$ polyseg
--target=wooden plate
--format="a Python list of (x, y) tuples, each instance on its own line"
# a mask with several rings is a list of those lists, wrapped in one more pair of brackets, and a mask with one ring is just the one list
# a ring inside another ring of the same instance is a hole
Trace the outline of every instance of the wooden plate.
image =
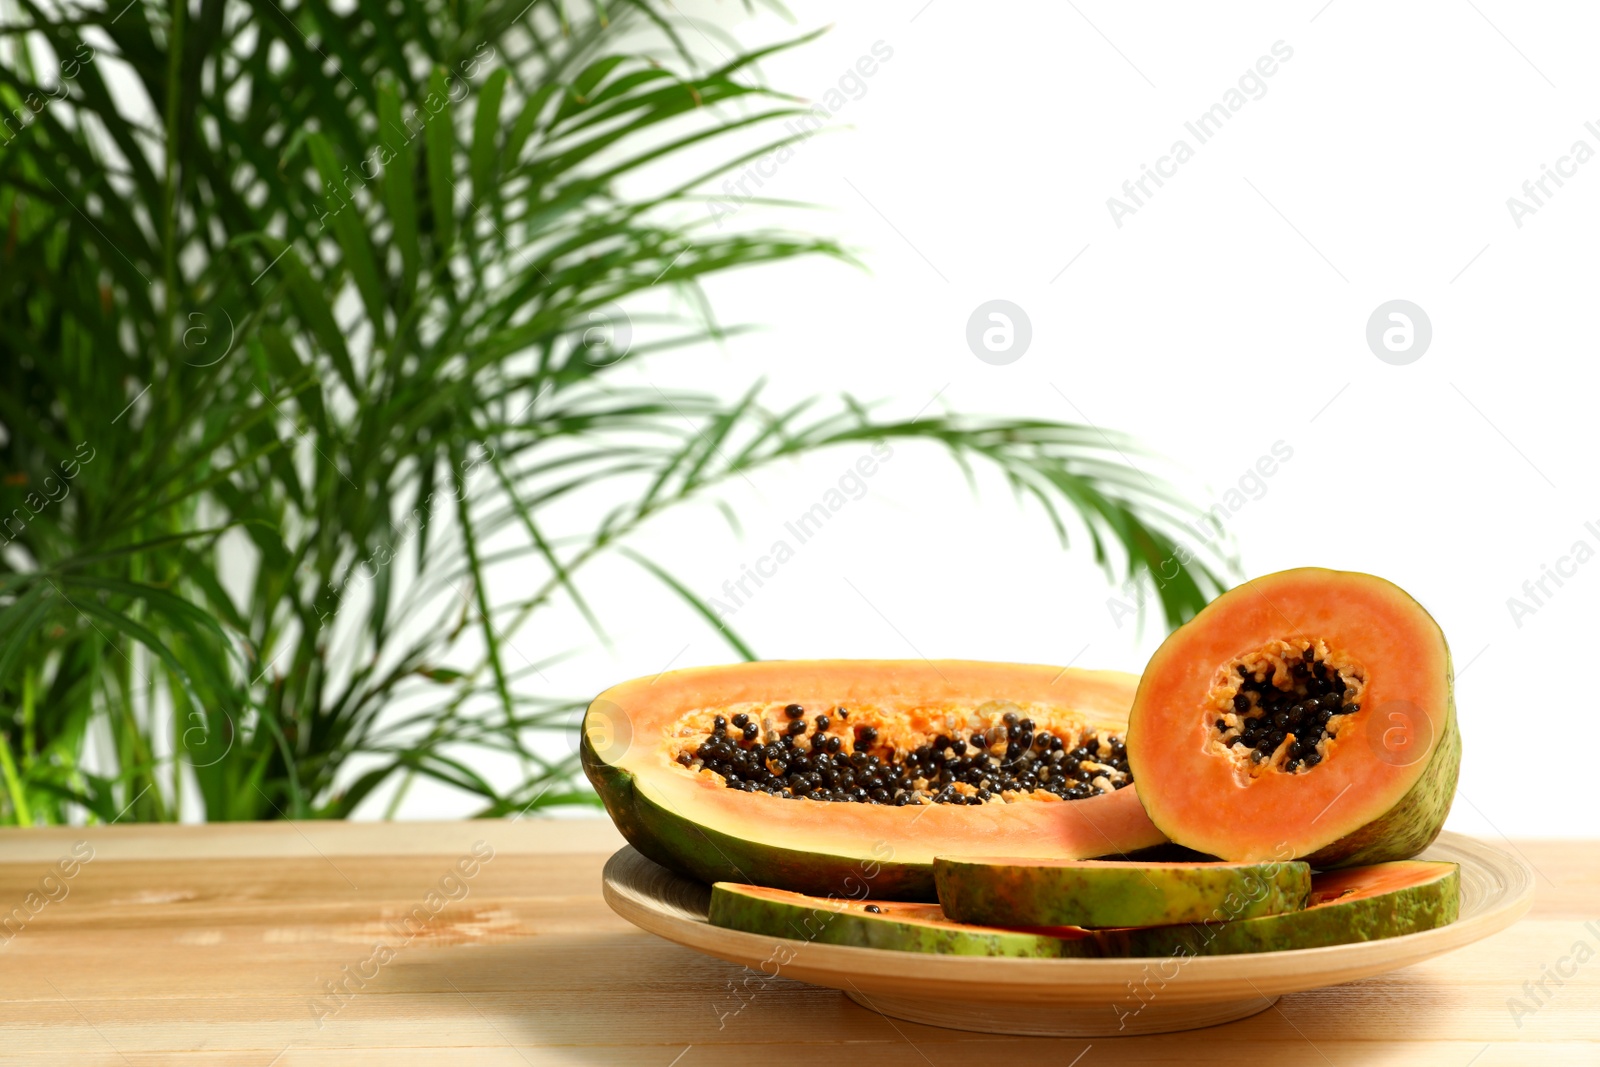
[(1209, 957), (1122, 959), (1024, 959), (945, 956), (839, 946), (725, 930), (706, 922), (709, 888), (674, 874), (626, 846), (609, 860), (603, 872), (604, 898), (614, 911), (640, 928), (696, 950), (751, 969), (756, 982), (776, 975), (840, 990), (871, 1011), (920, 1023), (981, 1032), (1052, 1036), (1093, 1036), (1151, 1034), (1209, 1026), (1265, 1011), (1280, 995), (1378, 975), (1454, 950), (1506, 928), (1526, 912), (1532, 900), (1532, 871), (1517, 858), (1476, 840), (1446, 831), (1420, 858), (1458, 862), (1461, 868), (1461, 918), (1447, 927), (1380, 941), (1260, 954)]

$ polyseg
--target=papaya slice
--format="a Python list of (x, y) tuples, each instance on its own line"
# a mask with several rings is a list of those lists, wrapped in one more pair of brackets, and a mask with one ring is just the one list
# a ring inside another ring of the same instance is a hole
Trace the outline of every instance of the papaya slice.
[(1235, 920), (1274, 915), (1304, 907), (1311, 889), (1310, 866), (1300, 862), (1250, 864), (1228, 863), (1023, 861), (1009, 858), (940, 859), (934, 860), (938, 898), (945, 914), (958, 921), (1008, 927), (1073, 927), (1098, 928)]
[(937, 904), (888, 901), (877, 902), (812, 896), (776, 889), (724, 882), (713, 885), (708, 920), (716, 926), (760, 934), (836, 945), (964, 956), (1047, 958), (1088, 955), (1087, 930), (1059, 930), (1046, 934), (965, 924), (948, 920)]
[(1460, 759), (1449, 648), (1438, 625), (1418, 603), (1389, 581), (1365, 574), (1302, 567), (1252, 580), (1223, 594), (1167, 638), (1152, 658), (1138, 686), (1127, 737), (1128, 760), (1150, 819), (1176, 843), (1227, 860), (1304, 859), (1317, 869), (1411, 858), (1435, 840), (1453, 800)]
[(1396, 861), (1321, 873), (1312, 878), (1311, 903), (1304, 910), (1266, 917), (1222, 922), (1131, 930), (1096, 931), (1093, 950), (1105, 956), (1180, 956), (1233, 954), (1322, 947), (1401, 936), (1445, 925), (1459, 916), (1459, 869), (1457, 864), (1425, 861)]
[(616, 824), (634, 847), (653, 860), (703, 882), (742, 882), (827, 896), (933, 900), (933, 857), (1000, 851), (1013, 856), (1086, 858), (1133, 854), (1165, 841), (1140, 804), (1126, 761), (1122, 734), (1137, 681), (1132, 675), (1041, 666), (959, 661), (774, 661), (682, 670), (620, 684), (599, 695), (585, 714), (580, 747), (581, 763)]

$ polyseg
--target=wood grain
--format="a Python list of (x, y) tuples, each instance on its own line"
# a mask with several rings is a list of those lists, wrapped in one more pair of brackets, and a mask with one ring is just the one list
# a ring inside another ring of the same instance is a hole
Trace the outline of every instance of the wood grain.
[[(91, 830), (0, 831), (0, 913), (21, 905), (79, 840), (95, 853), (9, 941), (0, 931), (0, 1062), (37, 1064), (328, 1065), (355, 1063), (634, 1064), (685, 1067), (721, 1063), (937, 1065), (966, 1061), (1067, 1065), (1089, 1046), (1080, 1063), (1233, 1064), (1240, 1062), (1457, 1067), (1600, 1063), (1600, 935), (1585, 924), (1600, 919), (1600, 842), (1516, 841), (1515, 848), (1538, 874), (1531, 914), (1511, 929), (1439, 959), (1358, 983), (1286, 995), (1271, 1010), (1213, 1029), (1152, 1037), (1072, 1039), (998, 1037), (884, 1019), (835, 992), (779, 978), (745, 985), (746, 971), (638, 931), (610, 912), (600, 896), (601, 868), (622, 840), (601, 820), (529, 820), (487, 823), (104, 827)], [(495, 852), (427, 921), (397, 928), (480, 839)], [(364, 981), (358, 972), (380, 942), (395, 952)], [(330, 999), (324, 985), (351, 972), (352, 991)], [(1574, 963), (1579, 941), (1597, 955)], [(1514, 1017), (1512, 997), (1530, 1010)]]

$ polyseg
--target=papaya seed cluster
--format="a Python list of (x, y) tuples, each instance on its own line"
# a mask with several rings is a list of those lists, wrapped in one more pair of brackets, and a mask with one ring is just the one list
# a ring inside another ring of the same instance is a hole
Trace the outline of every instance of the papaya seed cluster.
[(811, 717), (804, 706), (790, 703), (783, 709), (784, 729), (766, 730), (746, 713), (714, 717), (710, 734), (692, 751), (681, 751), (676, 761), (694, 771), (708, 770), (720, 776), (727, 787), (789, 798), (902, 806), (928, 803), (972, 805), (1036, 797), (1075, 800), (1115, 791), (1133, 782), (1122, 737), (1091, 732), (1066, 740), (1013, 711), (1005, 713), (997, 725), (965, 735), (941, 733), (907, 750), (880, 741), (879, 730), (841, 707)]

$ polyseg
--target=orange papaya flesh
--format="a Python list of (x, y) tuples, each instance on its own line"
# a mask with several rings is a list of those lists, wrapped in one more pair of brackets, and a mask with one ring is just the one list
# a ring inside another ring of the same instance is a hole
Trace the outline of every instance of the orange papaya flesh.
[(816, 943), (964, 956), (1047, 958), (1085, 955), (1087, 930), (1057, 929), (1044, 934), (959, 923), (948, 919), (937, 904), (888, 901), (849, 900), (806, 895), (782, 890), (724, 882), (713, 885), (708, 921), (725, 928)]
[[(1073, 926), (1018, 927), (956, 921), (940, 905), (816, 896), (734, 883), (718, 883), (712, 887), (708, 921), (721, 927), (804, 942), (952, 955), (1037, 958), (1087, 958), (1190, 957), (1317, 948), (1414, 934), (1453, 922), (1459, 916), (1460, 878), (1456, 863), (1399, 861), (1312, 875), (1306, 906), (1264, 916), (1238, 903), (1221, 904), (1213, 913), (1237, 916), (1226, 920), (1137, 927), (1089, 929)], [(1284, 864), (1282, 870), (1303, 896), (1302, 864)], [(1237, 886), (1241, 899), (1249, 892)]]
[[(1144, 956), (1176, 957), (1249, 953), (1323, 947), (1401, 936), (1443, 926), (1459, 918), (1460, 881), (1458, 864), (1415, 860), (1398, 861), (1321, 873), (1313, 876), (1310, 903), (1305, 909), (1261, 918), (1132, 929), (1094, 931), (1092, 942), (1080, 945), (1081, 954), (1109, 957)], [(1028, 931), (1049, 937), (1049, 930)]]
[(660, 863), (704, 882), (730, 881), (847, 898), (934, 899), (932, 862), (935, 855), (990, 854), (1079, 858), (1134, 855), (1165, 841), (1145, 813), (1123, 758), (1122, 735), (1137, 679), (1121, 673), (967, 661), (772, 661), (676, 671), (615, 686), (595, 699), (585, 717), (580, 747), (583, 766), (615, 822), (637, 850)]
[(1304, 567), (1255, 579), (1223, 594), (1167, 638), (1151, 659), (1139, 683), (1127, 736), (1129, 764), (1150, 819), (1175, 843), (1234, 862), (1301, 859), (1320, 869), (1410, 858), (1433, 842), (1450, 808), (1461, 759), (1449, 649), (1439, 626), (1417, 602), (1390, 582), (1365, 574)]

